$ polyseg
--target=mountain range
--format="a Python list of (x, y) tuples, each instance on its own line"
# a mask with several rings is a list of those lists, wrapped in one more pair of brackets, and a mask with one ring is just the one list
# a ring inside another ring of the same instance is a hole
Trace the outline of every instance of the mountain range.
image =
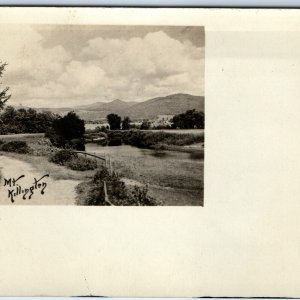
[(188, 94), (179, 93), (161, 97), (154, 98), (143, 102), (128, 102), (117, 99), (110, 102), (97, 102), (90, 104), (72, 107), (56, 108), (38, 108), (37, 111), (50, 111), (59, 115), (63, 115), (70, 111), (73, 111), (86, 121), (101, 120), (111, 113), (115, 113), (123, 117), (128, 116), (132, 119), (152, 119), (160, 115), (173, 115), (185, 112), (186, 110), (193, 109), (200, 111), (204, 111), (204, 96), (195, 96)]

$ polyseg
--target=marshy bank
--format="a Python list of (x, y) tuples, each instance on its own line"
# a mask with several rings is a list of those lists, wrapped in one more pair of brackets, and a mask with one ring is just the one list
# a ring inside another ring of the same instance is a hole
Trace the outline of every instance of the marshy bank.
[(159, 130), (154, 131), (152, 130), (107, 130), (101, 131), (96, 129), (94, 130), (89, 130), (86, 136), (86, 143), (95, 143), (102, 146), (114, 146), (129, 145), (140, 148), (157, 150), (158, 151), (175, 151), (191, 153), (195, 153), (198, 157), (202, 156), (204, 159), (204, 130), (186, 130), (184, 134), (179, 130), (171, 130), (167, 131)]

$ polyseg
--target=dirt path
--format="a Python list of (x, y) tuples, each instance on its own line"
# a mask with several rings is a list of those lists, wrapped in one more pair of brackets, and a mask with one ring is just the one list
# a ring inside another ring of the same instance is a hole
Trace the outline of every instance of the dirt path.
[[(0, 183), (0, 205), (75, 205), (75, 186), (80, 182), (73, 180), (53, 180), (50, 175), (43, 178), (42, 177), (47, 174), (42, 174), (34, 170), (34, 168), (28, 163), (15, 159), (4, 156), (0, 156), (0, 169), (2, 176)], [(13, 186), (13, 178), (16, 179), (22, 175), (26, 175), (21, 178)], [(8, 180), (12, 178), (11, 184), (7, 183), (5, 185), (5, 179)], [(42, 179), (36, 184), (34, 184), (36, 178), (36, 180)], [(23, 201), (23, 195), (27, 199)], [(44, 194), (41, 193), (44, 188)], [(31, 194), (31, 199), (28, 198)], [(13, 204), (11, 200), (14, 200)]]

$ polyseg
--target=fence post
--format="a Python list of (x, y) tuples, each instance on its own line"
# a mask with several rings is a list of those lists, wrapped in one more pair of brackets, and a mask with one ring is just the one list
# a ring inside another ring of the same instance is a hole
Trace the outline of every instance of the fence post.
[(104, 190), (105, 198), (105, 202), (108, 202), (109, 201), (108, 198), (107, 192), (106, 181), (102, 182), (104, 183)]
[(110, 174), (112, 174), (112, 170), (111, 157), (109, 155), (109, 162), (110, 170)]
[(104, 190), (105, 198), (105, 202), (112, 206), (114, 206), (109, 200), (108, 194), (107, 191), (106, 181), (103, 181), (104, 185)]

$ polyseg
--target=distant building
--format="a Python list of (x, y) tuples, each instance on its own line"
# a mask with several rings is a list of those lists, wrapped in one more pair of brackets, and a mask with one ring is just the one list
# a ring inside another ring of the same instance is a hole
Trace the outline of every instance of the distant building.
[(174, 116), (175, 115), (158, 115), (156, 119), (152, 122), (152, 127), (156, 127), (160, 126), (167, 127), (172, 125), (172, 122), (171, 121)]

